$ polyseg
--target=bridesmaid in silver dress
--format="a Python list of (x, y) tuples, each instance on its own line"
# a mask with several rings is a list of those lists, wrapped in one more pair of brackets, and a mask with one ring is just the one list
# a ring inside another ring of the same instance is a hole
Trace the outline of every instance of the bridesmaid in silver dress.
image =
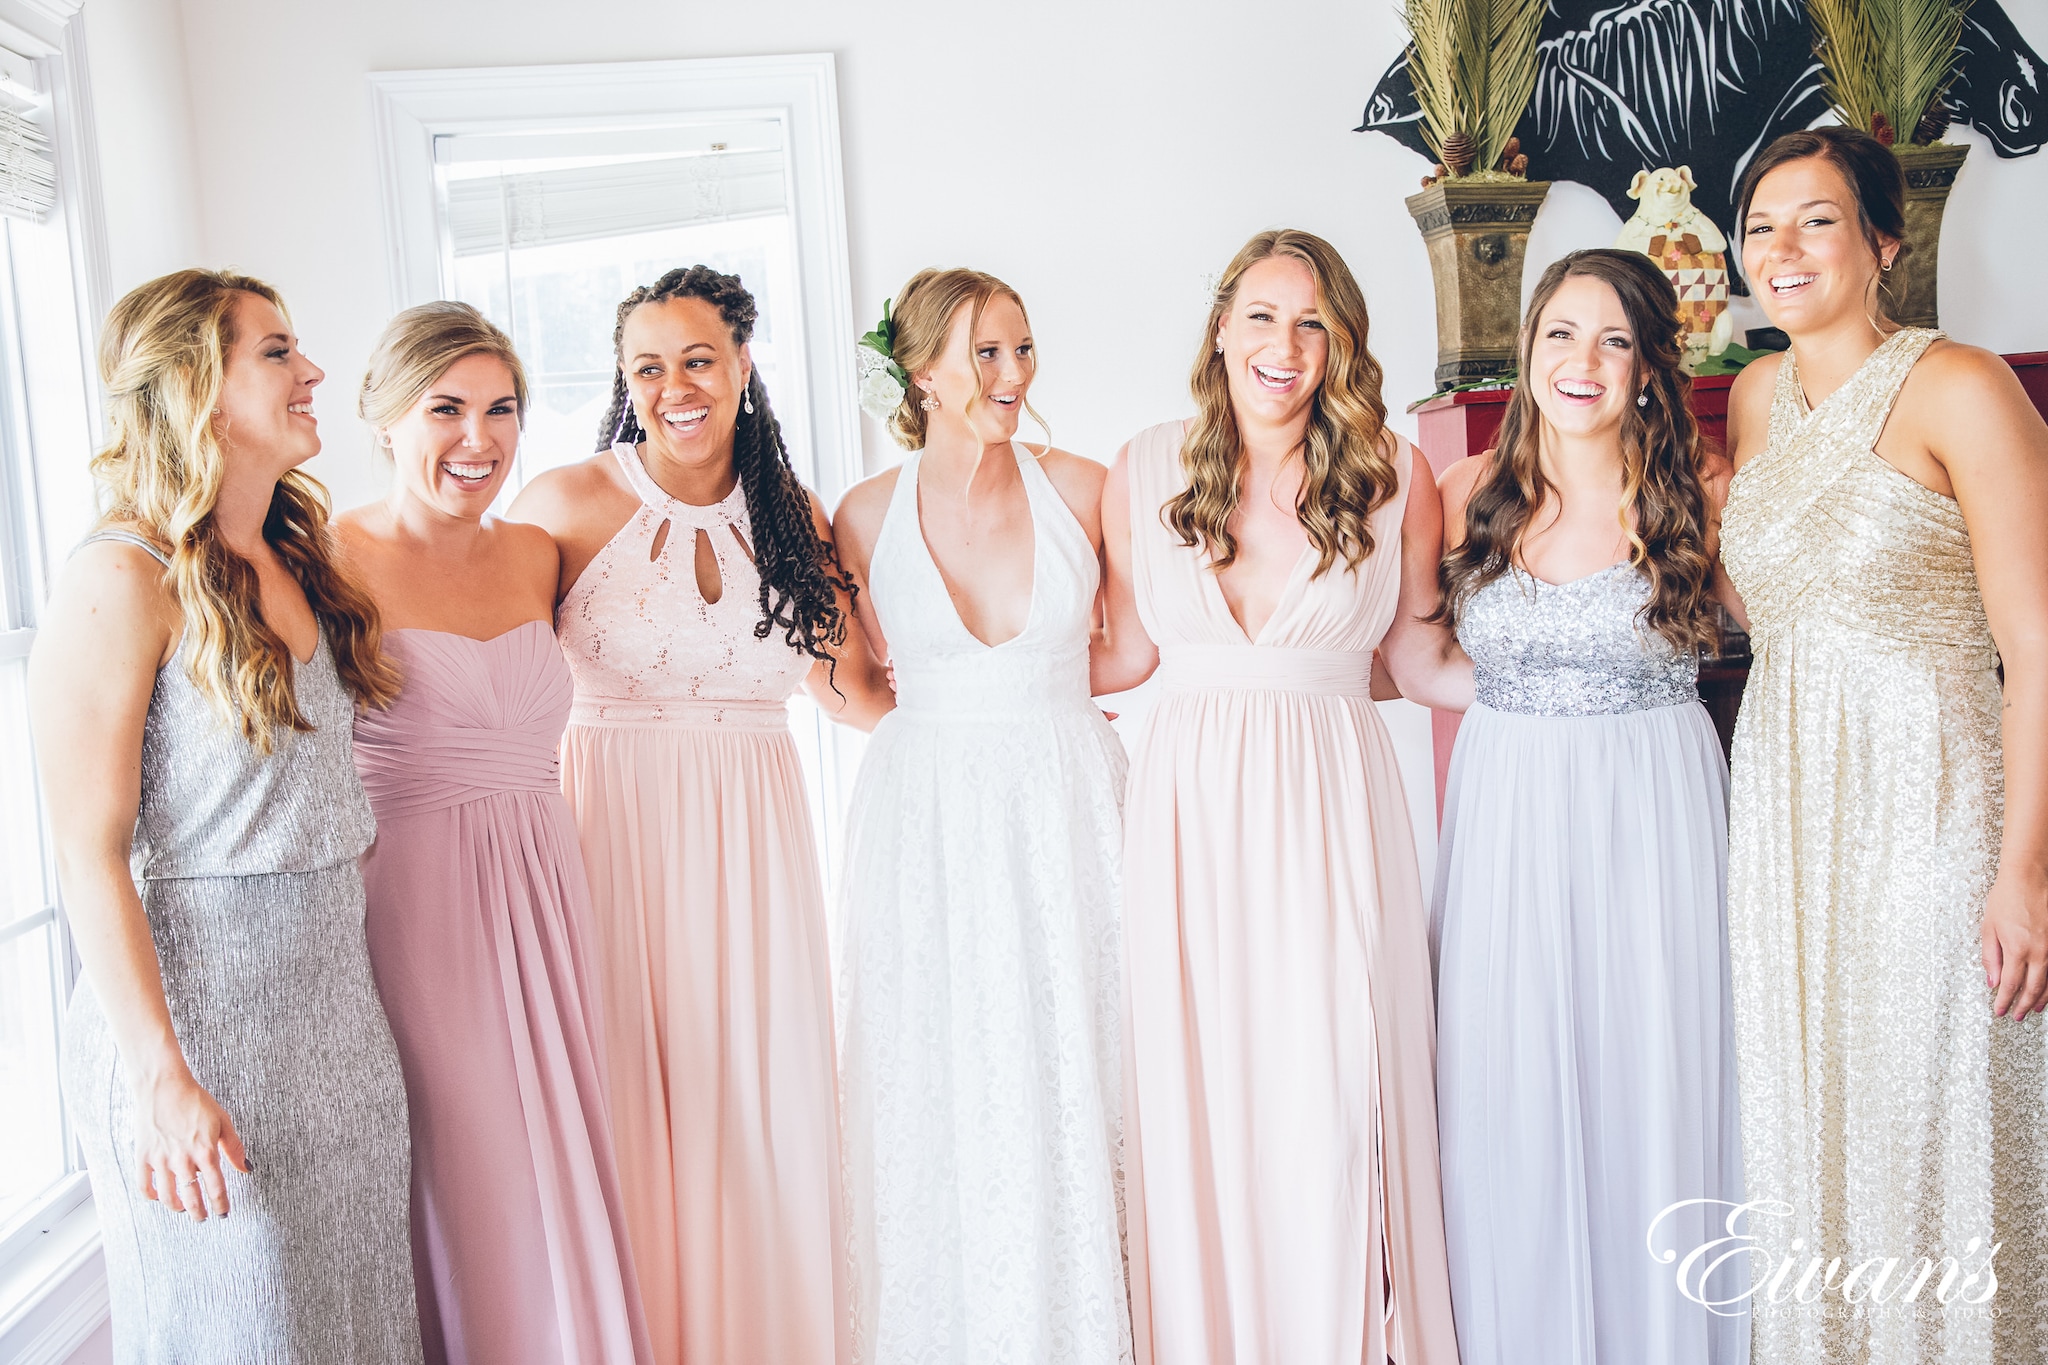
[(30, 706), (67, 912), (86, 973), (65, 1025), (64, 1092), (90, 1171), (111, 1284), (115, 1355), (121, 1362), (291, 1362), (295, 1365), (416, 1362), (420, 1354), (409, 1257), (407, 1116), (398, 1056), (370, 974), (358, 862), (374, 826), (350, 753), (354, 707), (388, 702), (398, 690), (369, 601), (332, 564), (323, 489), (294, 468), (320, 450), (310, 397), (322, 373), (299, 352), (275, 291), (245, 277), (189, 269), (140, 286), (112, 310), (101, 350), (112, 438), (94, 462), (109, 511), (60, 577), (30, 665)]
[(1717, 511), (1730, 473), (1724, 458), (1701, 453), (1679, 363), (1677, 297), (1655, 264), (1637, 253), (1591, 249), (1555, 262), (1536, 285), (1520, 342), (1520, 379), (1495, 452), (1455, 464), (1444, 473), (1446, 611), (1475, 667), (1475, 698), (1457, 738), (1444, 805), (1432, 924), (1438, 965), (1438, 1097), (1445, 1217), (1460, 1354), (1465, 1365), (1738, 1365), (1748, 1360), (1745, 1261), (1706, 1277), (1682, 1259), (1717, 1236), (1743, 1192), (1724, 903), (1727, 772), (1717, 737), (1696, 692), (1696, 656), (1709, 637)]

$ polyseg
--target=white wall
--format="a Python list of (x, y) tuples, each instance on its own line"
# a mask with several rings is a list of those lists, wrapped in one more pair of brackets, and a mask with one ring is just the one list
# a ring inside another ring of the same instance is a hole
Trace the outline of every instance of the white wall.
[[(997, 272), (1024, 292), (1045, 357), (1038, 399), (1063, 445), (1103, 458), (1138, 427), (1181, 412), (1208, 283), (1248, 233), (1274, 224), (1307, 227), (1336, 241), (1358, 272), (1376, 317), (1374, 340), (1395, 409), (1431, 389), (1434, 310), (1425, 253), (1400, 200), (1417, 188), (1423, 160), (1380, 135), (1352, 133), (1366, 96), (1402, 41), (1392, 1), (1316, 0), (1275, 12), (1204, 0), (1168, 5), (1066, 0), (990, 10), (931, 0), (658, 5), (534, 0), (87, 0), (120, 289), (188, 259), (233, 266), (272, 280), (286, 293), (308, 350), (330, 373), (322, 404), (330, 450), (315, 467), (344, 506), (374, 495), (375, 469), (352, 415), (352, 391), (388, 303), (364, 74), (374, 70), (832, 50), (839, 58), (856, 320), (864, 327), (906, 275), (925, 265), (967, 263)], [(2048, 212), (2048, 156), (2001, 163), (1979, 143), (1958, 184), (1943, 250), (1945, 320), (1958, 336), (2003, 350), (2048, 348), (2048, 274), (2006, 256)], [(1561, 187), (1537, 228), (1532, 267), (1569, 248), (1610, 241), (1618, 221), (1590, 190)], [(894, 457), (870, 427), (869, 463)]]

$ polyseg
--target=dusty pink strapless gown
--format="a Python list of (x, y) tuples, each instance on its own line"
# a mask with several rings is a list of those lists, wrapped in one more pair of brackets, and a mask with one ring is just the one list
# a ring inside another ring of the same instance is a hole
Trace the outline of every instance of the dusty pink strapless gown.
[(394, 630), (383, 639), (405, 674), (404, 691), (388, 711), (361, 713), (355, 724), (355, 759), (377, 818), (377, 839), (362, 862), (370, 955), (403, 1066), (410, 1111), (414, 1272), (427, 1362), (594, 1365), (654, 1360), (640, 1304), (607, 1113), (589, 894), (574, 822), (559, 791), (557, 748), (571, 702), (571, 680), (547, 622), (534, 621), (485, 642), (436, 631)]

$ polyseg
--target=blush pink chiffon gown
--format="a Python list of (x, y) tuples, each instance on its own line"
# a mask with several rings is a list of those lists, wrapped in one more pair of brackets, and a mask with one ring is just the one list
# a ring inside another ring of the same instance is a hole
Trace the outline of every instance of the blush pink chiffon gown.
[(485, 641), (429, 630), (389, 630), (384, 647), (404, 672), (404, 689), (389, 710), (358, 713), (353, 753), (377, 820), (377, 839), (362, 860), (370, 956), (403, 1067), (410, 1112), (414, 1275), (426, 1361), (481, 1365), (601, 1365), (653, 1361), (626, 1233), (626, 1213), (607, 1117), (590, 903), (575, 828), (559, 791), (556, 747), (570, 703), (570, 680), (547, 622), (533, 621)]
[[(743, 490), (704, 507), (669, 498), (646, 472), (633, 445), (613, 451), (643, 505), (585, 569), (558, 609), (559, 632), (577, 687), (563, 747), (563, 787), (577, 819), (597, 914), (614, 1121), (634, 1249), (657, 1357), (665, 1365), (829, 1365), (851, 1355), (829, 960), (820, 870), (787, 704), (813, 662), (775, 632), (756, 638), (761, 602)], [(693, 566), (701, 542), (717, 560), (718, 600), (706, 601)]]
[(1133, 749), (1126, 807), (1124, 887), (1127, 997), (1125, 1151), (1133, 1330), (1141, 1365), (1456, 1365), (1440, 1190), (1433, 1081), (1433, 1007), (1424, 896), (1396, 757), (1369, 691), (1372, 652), (1393, 620), (1399, 587), (1401, 527), (1414, 451), (1402, 444), (1399, 492), (1371, 516), (1374, 551), (1352, 572), (1340, 560), (1318, 578), (1313, 550), (1305, 550), (1271, 619), (1251, 641), (1230, 613), (1206, 555), (1163, 526), (1158, 509), (1185, 486), (1179, 422), (1142, 431), (1130, 445), (1132, 560), (1138, 611), (1160, 654), (1160, 692)]

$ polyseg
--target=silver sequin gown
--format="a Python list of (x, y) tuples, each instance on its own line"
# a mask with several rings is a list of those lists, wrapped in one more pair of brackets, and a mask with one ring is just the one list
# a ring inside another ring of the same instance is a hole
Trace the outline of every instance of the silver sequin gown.
[[(1458, 637), (1475, 664), (1476, 699), (1458, 733), (1446, 794), (1432, 919), (1438, 967), (1438, 1099), (1445, 1219), (1459, 1348), (1464, 1365), (1739, 1365), (1748, 1359), (1745, 1263), (1706, 1278), (1686, 1256), (1719, 1236), (1743, 1189), (1724, 901), (1727, 771), (1716, 734), (1697, 696), (1695, 660), (1638, 624), (1648, 583), (1624, 563), (1558, 586), (1515, 570), (1479, 588), (1463, 610)], [(1699, 1299), (1736, 1300), (1732, 1315), (1710, 1312)]]
[(124, 1365), (383, 1365), (420, 1359), (409, 1245), (409, 1141), (401, 1068), (369, 967), (358, 861), (375, 829), (351, 756), (352, 700), (339, 681), (324, 634), (312, 660), (295, 670), (297, 700), (316, 730), (283, 736), (267, 757), (221, 723), (189, 678), (182, 655), (160, 669), (147, 715), (133, 860), (175, 1030), (191, 1070), (234, 1120), (254, 1171), (227, 1175), (231, 1215), (200, 1224), (137, 1195), (131, 1092), (101, 1005), (87, 982), (74, 993), (65, 1027), (63, 1089), (90, 1173), (110, 1280), (115, 1356)]

